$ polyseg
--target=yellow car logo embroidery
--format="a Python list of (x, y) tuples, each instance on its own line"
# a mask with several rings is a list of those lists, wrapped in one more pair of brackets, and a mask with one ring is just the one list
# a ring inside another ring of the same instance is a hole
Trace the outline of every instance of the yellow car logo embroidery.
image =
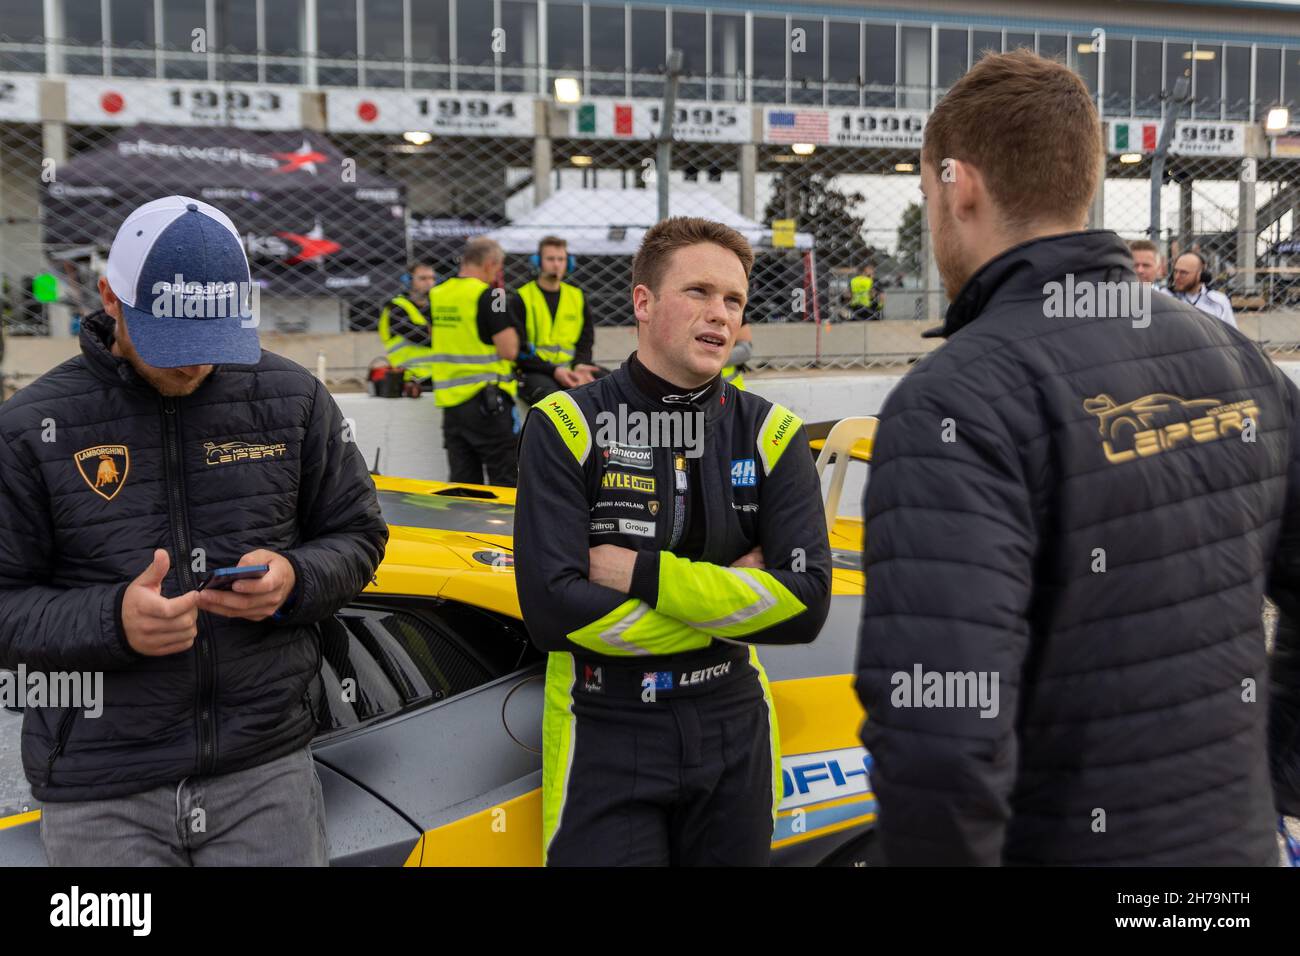
[(1113, 464), (1153, 456), (1187, 441), (1202, 443), (1214, 441), (1233, 433), (1240, 434), (1258, 426), (1259, 407), (1253, 399), (1226, 404), (1212, 398), (1187, 400), (1169, 393), (1154, 393), (1124, 404), (1119, 403), (1105, 393), (1083, 400), (1083, 410), (1097, 416), (1103, 451), (1108, 461)]

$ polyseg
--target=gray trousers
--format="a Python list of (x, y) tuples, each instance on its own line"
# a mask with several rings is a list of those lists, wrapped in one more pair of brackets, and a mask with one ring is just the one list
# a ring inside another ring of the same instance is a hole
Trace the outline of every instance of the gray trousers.
[(41, 837), (50, 866), (328, 866), (328, 847), (322, 789), (309, 748), (305, 748), (259, 766), (227, 774), (184, 778), (177, 786), (167, 785), (124, 797), (101, 800), (45, 803), (41, 809)]

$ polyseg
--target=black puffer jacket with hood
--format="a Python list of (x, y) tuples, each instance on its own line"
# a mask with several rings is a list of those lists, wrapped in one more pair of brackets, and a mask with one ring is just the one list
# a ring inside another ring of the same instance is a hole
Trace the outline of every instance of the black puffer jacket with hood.
[[(83, 321), (80, 355), (51, 370), (0, 406), (0, 667), (103, 673), (102, 713), (67, 707), (27, 707), (23, 723), (22, 759), (36, 798), (47, 801), (99, 799), (139, 792), (195, 774), (218, 774), (258, 765), (306, 745), (316, 729), (308, 687), (319, 666), (320, 646), (315, 624), (354, 597), (371, 580), (384, 552), (387, 532), (364, 461), (326, 388), (302, 367), (266, 351), (255, 366), (218, 366), (191, 396), (166, 399), (111, 352), (113, 321), (101, 311)], [(283, 554), (295, 568), (296, 592), (277, 619), (253, 622), (200, 613), (198, 639), (186, 652), (161, 657), (143, 656), (128, 646), (120, 622), (125, 587), (149, 565), (157, 547), (169, 550), (172, 564), (161, 593), (170, 598), (193, 589), (197, 569), (234, 565), (243, 554), (261, 548)]]

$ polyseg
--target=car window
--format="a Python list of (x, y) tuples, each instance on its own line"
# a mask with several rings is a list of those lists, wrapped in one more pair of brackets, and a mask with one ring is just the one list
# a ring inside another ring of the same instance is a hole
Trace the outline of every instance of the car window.
[(424, 601), (395, 602), (365, 601), (346, 607), (320, 625), (323, 664), (312, 693), (322, 733), (350, 727), (369, 720), (438, 701), (465, 692), (515, 670), (537, 657), (518, 623), (465, 606)]

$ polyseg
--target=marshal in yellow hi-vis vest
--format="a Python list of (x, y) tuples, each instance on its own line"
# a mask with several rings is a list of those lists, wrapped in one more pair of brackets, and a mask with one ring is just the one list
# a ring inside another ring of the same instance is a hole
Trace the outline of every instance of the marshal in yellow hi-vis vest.
[(528, 339), (541, 359), (554, 364), (567, 366), (574, 360), (584, 321), (584, 292), (575, 286), (561, 282), (556, 314), (552, 315), (540, 287), (534, 279), (517, 289), (526, 309), (526, 328)]
[(722, 368), (721, 375), (724, 381), (732, 383), (738, 389), (745, 390), (745, 384), (743, 376), (737, 365), (727, 365)]
[(875, 283), (872, 277), (859, 274), (850, 279), (850, 288), (852, 299), (852, 304), (856, 307), (872, 308), (875, 304)]
[(494, 345), (480, 340), (477, 319), (479, 298), (488, 287), (487, 283), (472, 277), (453, 277), (434, 287), (430, 292), (431, 314), (433, 321), (433, 351), (429, 364), (432, 373), (435, 402), (440, 407), (460, 405), (474, 397), (488, 384), (495, 384), (512, 397), (517, 392), (511, 363), (497, 355)]
[(430, 366), (433, 351), (430, 347), (411, 343), (393, 332), (390, 320), (390, 313), (394, 305), (402, 309), (416, 327), (428, 327), (428, 321), (415, 304), (404, 295), (397, 295), (381, 312), (378, 329), (389, 362), (393, 367), (401, 366), (406, 369), (405, 379), (426, 380), (432, 377)]

